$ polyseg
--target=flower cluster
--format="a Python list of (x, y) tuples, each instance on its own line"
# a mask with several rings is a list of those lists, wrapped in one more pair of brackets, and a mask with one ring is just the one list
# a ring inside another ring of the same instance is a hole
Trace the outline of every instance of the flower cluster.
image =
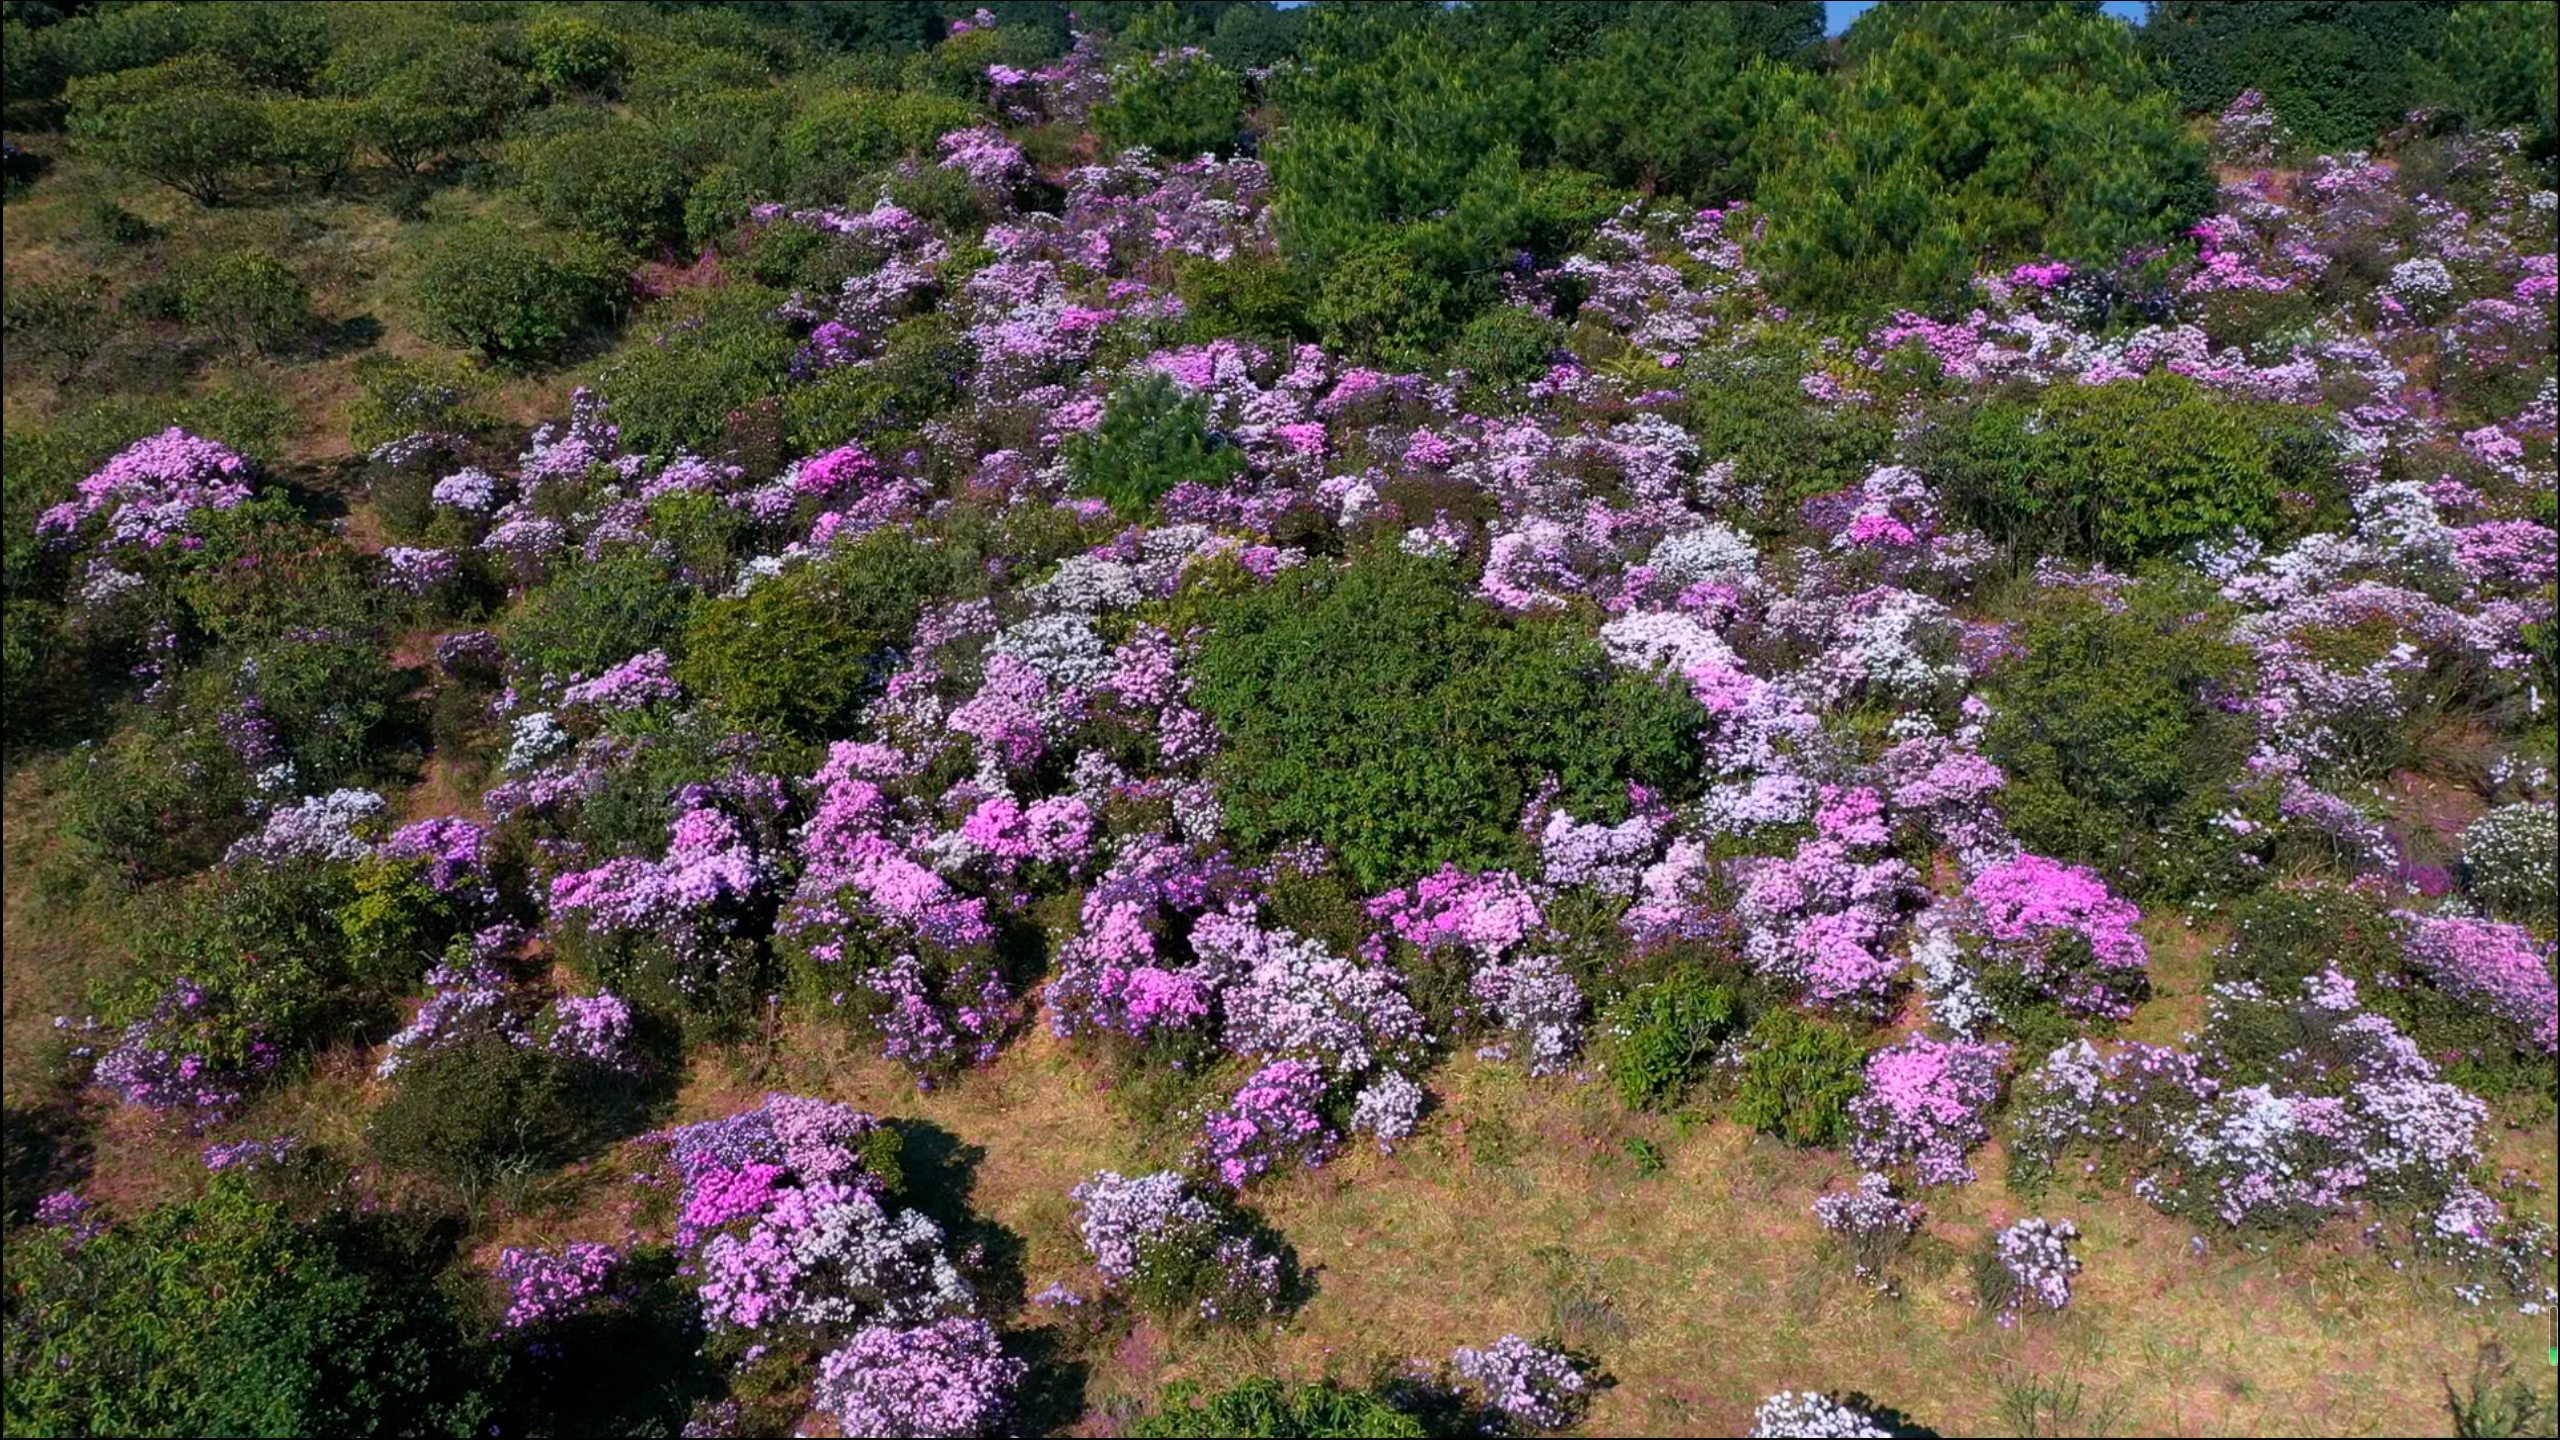
[(1937, 1042), (1916, 1034), (1868, 1057), (1865, 1090), (1850, 1103), (1854, 1154), (1861, 1164), (1877, 1169), (1909, 1164), (1922, 1184), (1964, 1185), (1974, 1178), (1965, 1156), (1989, 1138), (1988, 1115), (2000, 1096), (2006, 1046), (1965, 1042)]
[(1749, 1433), (1753, 1440), (1891, 1440), (1898, 1433), (1884, 1426), (1867, 1411), (1819, 1392), (1784, 1391), (1767, 1397), (1755, 1411), (1754, 1426)]
[(1312, 1168), (1330, 1159), (1338, 1138), (1319, 1109), (1329, 1087), (1322, 1072), (1297, 1060), (1280, 1060), (1263, 1067), (1249, 1077), (1226, 1107), (1210, 1115), (1203, 1126), (1202, 1158), (1226, 1184), (1239, 1190), (1289, 1159)]
[(1014, 1391), (1028, 1372), (1025, 1362), (1004, 1355), (996, 1331), (982, 1318), (953, 1317), (910, 1328), (866, 1326), (820, 1360), (813, 1396), (816, 1406), (838, 1417), (847, 1435), (968, 1437), (1002, 1434)]
[(2053, 1222), (2031, 1216), (2000, 1230), (1993, 1239), (1993, 1252), (2009, 1283), (2002, 1290), (1997, 1320), (2005, 1329), (2017, 1325), (2019, 1312), (2031, 1302), (2050, 1312), (2068, 1307), (2072, 1288), (2071, 1277), (2079, 1272), (2082, 1263), (2070, 1250), (2070, 1243), (2080, 1235), (2072, 1220)]
[(613, 1246), (594, 1242), (573, 1242), (558, 1250), (507, 1247), (501, 1254), (495, 1273), (507, 1292), (508, 1305), (501, 1324), (504, 1330), (536, 1329), (585, 1313), (613, 1298), (612, 1284), (627, 1258)]
[(1571, 1355), (1538, 1347), (1516, 1335), (1507, 1334), (1483, 1350), (1460, 1347), (1451, 1354), (1451, 1370), (1475, 1388), (1477, 1405), (1515, 1430), (1529, 1431), (1561, 1429), (1573, 1423), (1590, 1401), (1593, 1386)]

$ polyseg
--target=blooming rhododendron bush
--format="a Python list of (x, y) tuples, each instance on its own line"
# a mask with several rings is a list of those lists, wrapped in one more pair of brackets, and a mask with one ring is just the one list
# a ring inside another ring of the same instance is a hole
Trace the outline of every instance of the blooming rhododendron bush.
[[(395, 1405), (457, 1434), (1943, 1433), (2064, 1429), (2080, 1383), (2140, 1429), (2335, 1427), (2336, 1408), (2246, 1342), (2332, 1331), (2339, 1286), (2389, 1334), (2354, 1423), (2421, 1433), (2475, 1335), (2521, 1344), (2553, 1307), (2555, 934), (2555, 189), (2503, 72), (2410, 71), (2444, 109), (2314, 158), (2300, 73), (2145, 41), (2237, 100), (2190, 123), (2113, 20), (1883, 6), (1824, 61), (1816, 6), (1725, 7), (1660, 30), (1661, 63), (1734, 91), (1670, 115), (1642, 7), (535, 7), (404, 7), (359, 44), (332, 8), (210, 4), (10, 18), (10, 113), (84, 189), (10, 170), (7, 1383), (12, 1433), (369, 1433)], [(325, 337), (245, 359), (282, 399), (362, 397), (300, 433), (189, 367), (262, 338), (189, 308), (213, 249), (289, 245)], [(359, 372), (376, 264), (489, 363), (399, 333)], [(2232, 1371), (2207, 1401), (2113, 1362), (2167, 1335)], [(179, 122), (256, 139), (211, 155), (147, 140)], [(62, 275), (135, 266), (108, 306)], [(2091, 1358), (2067, 1383), (2035, 1368), (2053, 1343)], [(2454, 1395), (2468, 1430), (2507, 1398)]]

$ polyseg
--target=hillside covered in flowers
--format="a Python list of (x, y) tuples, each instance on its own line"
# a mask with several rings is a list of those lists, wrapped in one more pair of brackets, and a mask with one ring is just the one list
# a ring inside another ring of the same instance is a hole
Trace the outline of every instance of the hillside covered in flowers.
[(2548, 5), (2156, 5), (2139, 28), (2079, 5), (1900, 3), (1826, 41), (1818, 4), (10, 4), (7, 19), (5, 1420), (11, 1434), (537, 1435), (2552, 1434), (2560, 1063), (2554, 17)]

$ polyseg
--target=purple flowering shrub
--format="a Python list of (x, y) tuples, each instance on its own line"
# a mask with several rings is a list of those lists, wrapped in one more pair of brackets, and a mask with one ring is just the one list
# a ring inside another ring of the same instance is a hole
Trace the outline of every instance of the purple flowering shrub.
[(1333, 1157), (1340, 1138), (1327, 1121), (1324, 1109), (1329, 1087), (1322, 1072), (1301, 1061), (1280, 1059), (1253, 1073), (1224, 1108), (1211, 1113), (1204, 1122), (1199, 1158), (1227, 1185), (1240, 1191), (1269, 1172), (1290, 1163), (1313, 1169)]
[(1450, 1356), (1450, 1370), (1464, 1383), (1475, 1406), (1502, 1434), (1563, 1429), (1576, 1421), (1592, 1399), (1593, 1387), (1580, 1362), (1569, 1354), (1536, 1346), (1517, 1335), (1506, 1335), (1482, 1350), (1461, 1346)]
[(1931, 954), (1923, 965), (1928, 988), (1956, 1011), (1949, 1023), (1969, 1030), (1967, 1005), (1980, 1005), (2014, 1029), (2019, 1018), (2011, 1014), (2021, 1002), (2050, 1002), (2070, 1017), (2106, 1020), (2128, 1019), (2147, 990), (2148, 945), (2134, 928), (2141, 911), (2113, 895), (2094, 871), (2026, 853), (1976, 873), (1948, 918), (1960, 946), (1971, 951), (1933, 974), (1930, 967), (1948, 963)]
[(967, 1437), (1002, 1434), (1013, 1394), (1028, 1371), (1024, 1362), (1004, 1355), (995, 1331), (982, 1319), (953, 1317), (910, 1328), (867, 1325), (821, 1359), (812, 1396), (817, 1407), (838, 1416), (847, 1435), (882, 1435)]
[(1180, 1172), (1163, 1171), (1134, 1179), (1103, 1170), (1070, 1192), (1079, 1209), (1079, 1229), (1090, 1256), (1108, 1284), (1125, 1289), (1140, 1306), (1164, 1318), (1192, 1318), (1213, 1322), (1243, 1322), (1275, 1313), (1283, 1306), (1290, 1259), (1284, 1249), (1213, 1200), (1195, 1193)]
[(1925, 1209), (1896, 1196), (1890, 1177), (1871, 1171), (1862, 1175), (1855, 1191), (1825, 1193), (1814, 1200), (1812, 1210), (1825, 1232), (1840, 1238), (1852, 1257), (1856, 1276), (1889, 1288), (1888, 1265), (1905, 1250), (1925, 1220)]
[(2551, 944), (2537, 942), (2521, 926), (2454, 917), (2405, 916), (2410, 925), (2406, 953), (2411, 968), (2431, 980), (2439, 989), (2512, 1028), (2517, 1049), (2548, 1058), (2560, 1049), (2560, 985), (2555, 985)]
[(2024, 1310), (2060, 1311), (2069, 1305), (2073, 1276), (2082, 1268), (2079, 1258), (2071, 1253), (2070, 1243), (2080, 1235), (2072, 1220), (2053, 1222), (2031, 1216), (1994, 1233), (1974, 1266), (1976, 1302), (1992, 1312), (2001, 1328), (2015, 1328)]
[(587, 1312), (614, 1299), (612, 1285), (626, 1257), (612, 1246), (593, 1242), (573, 1242), (557, 1250), (509, 1247), (502, 1252), (494, 1274), (506, 1291), (507, 1307), (501, 1323), (505, 1330), (539, 1329)]

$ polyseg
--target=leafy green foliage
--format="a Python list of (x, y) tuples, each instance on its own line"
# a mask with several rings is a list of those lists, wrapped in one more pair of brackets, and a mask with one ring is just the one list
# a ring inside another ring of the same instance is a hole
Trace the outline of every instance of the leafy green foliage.
[(1793, 11), (1820, 37), (1820, 6), (1666, 5), (1639, 6), (1643, 16), (1609, 28), (1591, 54), (1564, 65), (1558, 73), (1557, 147), (1560, 157), (1624, 184), (1664, 189), (1706, 203), (1749, 196), (1767, 148), (1758, 133), (1762, 119), (1808, 89), (1808, 76), (1771, 66), (1748, 40), (1749, 9)]
[(525, 677), (595, 675), (641, 651), (662, 648), (673, 650), (684, 632), (692, 605), (691, 593), (672, 582), (665, 565), (643, 554), (610, 555), (598, 563), (570, 568), (529, 593), (499, 628), (511, 662)]
[(217, 1176), (203, 1198), (154, 1209), (75, 1248), (43, 1228), (15, 1232), (8, 1247), (6, 1427), (13, 1433), (59, 1435), (472, 1435), (486, 1429), (485, 1365), (466, 1336), (452, 1305), (429, 1286), (388, 1271), (370, 1273), (329, 1230), (299, 1225), (276, 1203), (258, 1200), (240, 1176)]
[(85, 94), (73, 86), (72, 133), (109, 163), (160, 182), (204, 205), (218, 205), (235, 196), (246, 173), (268, 152), (272, 137), (267, 111), (259, 102), (239, 95), (185, 84), (167, 89), (168, 78), (124, 75), (109, 78), (124, 88), (117, 95)]
[(818, 97), (798, 111), (781, 135), (782, 148), (795, 172), (795, 193), (835, 201), (858, 175), (880, 168), (908, 154), (932, 155), (939, 135), (977, 123), (980, 113), (966, 102), (942, 96), (849, 90)]
[(1552, 773), (1572, 813), (1619, 817), (1630, 779), (1678, 796), (1695, 790), (1698, 711), (1688, 696), (1617, 673), (1589, 640), (1536, 623), (1509, 624), (1462, 590), (1445, 564), (1381, 549), (1337, 570), (1302, 569), (1208, 607), (1213, 631), (1199, 659), (1195, 700), (1231, 741), (1216, 765), (1233, 834), (1256, 850), (1309, 837), (1333, 847), (1358, 881), (1375, 891), (1448, 862), (1469, 868), (1502, 864), (1517, 843), (1516, 819), (1532, 785)]
[(185, 282), (179, 293), (183, 314), (190, 323), (216, 330), (232, 340), (268, 351), (280, 350), (309, 336), (316, 323), (309, 288), (291, 268), (263, 250), (236, 250), (216, 259)]
[(1752, 1031), (1735, 1102), (1734, 1119), (1799, 1146), (1836, 1144), (1847, 1136), (1846, 1104), (1863, 1089), (1864, 1048), (1845, 1027), (1783, 1008), (1764, 1016)]
[(1548, 318), (1515, 306), (1493, 308), (1466, 325), (1459, 333), (1446, 355), (1449, 369), (1468, 371), (1473, 385), (1488, 395), (1502, 395), (1545, 377), (1558, 354), (1565, 349), (1565, 327)]
[(2236, 529), (2267, 538), (2277, 529), (2283, 490), (2331, 487), (2320, 472), (2325, 446), (2300, 412), (2217, 397), (2183, 375), (2162, 374), (2117, 384), (2060, 387), (2025, 400), (1994, 401), (1950, 424), (1924, 466), (1966, 518), (2017, 552), (2092, 556), (2118, 562), (2171, 553), (2197, 540), (2226, 538)]
[(2529, 152), (2547, 163), (2560, 151), (2560, 77), (2560, 19), (2547, 7), (2525, 4), (2473, 3), (2460, 6), (2445, 24), (2434, 62), (2426, 67), (2424, 82), (2428, 95), (2474, 128), (2521, 127), (2526, 131)]
[(358, 395), (349, 410), (349, 444), (358, 451), (369, 451), (385, 443), (419, 433), (470, 433), (494, 423), (474, 408), (474, 402), (488, 391), (487, 382), (466, 362), (437, 357), (412, 358), (373, 354), (360, 358), (353, 367)]
[(1239, 138), (1245, 97), (1243, 81), (1235, 72), (1207, 56), (1173, 53), (1156, 60), (1128, 60), (1114, 71), (1109, 99), (1093, 111), (1090, 123), (1113, 149), (1142, 145), (1170, 159), (1187, 159), (1211, 152), (1232, 152)]
[(2245, 662), (2193, 589), (2160, 582), (2140, 587), (2120, 614), (2089, 598), (2050, 595), (2013, 635), (2019, 650), (1995, 672), (1984, 750), (2007, 775), (2002, 808), (2018, 838), (2035, 853), (2097, 865), (2115, 883), (2174, 892), (2194, 884), (2231, 851), (2232, 836), (2210, 819), (2226, 806), (2250, 744), (2249, 724), (2215, 703)]
[(1190, 1437), (1289, 1437), (1293, 1440), (1315, 1440), (1319, 1437), (1420, 1437), (1431, 1433), (1418, 1417), (1375, 1392), (1348, 1389), (1330, 1380), (1296, 1385), (1266, 1376), (1253, 1376), (1205, 1395), (1197, 1381), (1174, 1382), (1159, 1393), (1154, 1410), (1136, 1421), (1129, 1433), (1152, 1440), (1186, 1440)]
[(576, 16), (557, 16), (541, 19), (526, 27), (524, 38), (533, 74), (556, 94), (575, 92), (611, 93), (629, 59), (625, 45), (609, 30), (592, 20)]
[(472, 1197), (489, 1185), (529, 1177), (567, 1160), (582, 1137), (583, 1126), (566, 1066), (556, 1055), (491, 1037), (430, 1050), (409, 1059), (400, 1069), (391, 1096), (374, 1115), (368, 1137), (372, 1150), (393, 1166), (429, 1175)]
[(1062, 448), (1077, 492), (1107, 499), (1118, 513), (1131, 518), (1145, 517), (1165, 494), (1183, 483), (1222, 484), (1244, 468), (1243, 454), (1207, 431), (1205, 397), (1185, 394), (1172, 378), (1157, 370), (1113, 393), (1098, 428), (1068, 437)]
[(1770, 120), (1775, 140), (1758, 196), (1770, 215), (1770, 265), (1788, 302), (1837, 313), (1956, 302), (1978, 264), (2045, 255), (2112, 260), (2134, 246), (2167, 242), (2210, 205), (2214, 194), (2201, 143), (2189, 134), (2121, 22), (2063, 6), (1914, 3), (1874, 7), (1860, 16), (1845, 41), (1852, 64), (1839, 84), (1807, 89)]
[(1673, 1110), (1683, 1102), (1718, 1047), (1729, 1037), (1741, 1017), (1733, 992), (1692, 966), (1629, 992), (1605, 1011), (1600, 1027), (1608, 1072), (1623, 1104), (1631, 1110)]
[(1690, 401), (1689, 424), (1704, 454), (1734, 459), (1736, 480), (1789, 502), (1854, 487), (1871, 471), (1876, 456), (1891, 452), (1893, 423), (1884, 407), (1868, 405), (1825, 406), (1812, 402), (1800, 387), (1803, 357), (1790, 346), (1775, 344), (1704, 356), (1681, 372)]
[(735, 284), (699, 293), (660, 315), (662, 326), (621, 349), (596, 380), (627, 445), (654, 453), (720, 454), (727, 448), (733, 416), (783, 387), (800, 340), (770, 313), (786, 296), (762, 286)]
[(886, 650), (909, 636), (923, 605), (965, 584), (968, 561), (948, 547), (926, 545), (900, 531), (884, 530), (864, 536), (824, 558), (758, 581), (743, 595), (704, 602), (685, 634), (678, 676), (693, 692), (709, 697), (736, 726), (764, 734), (814, 740), (842, 735), (857, 705), (874, 687)]
[(582, 242), (515, 232), (493, 222), (479, 222), (425, 244), (410, 297), (433, 335), (492, 359), (529, 363), (557, 354), (575, 336), (619, 312), (627, 292), (622, 272), (600, 248)]
[(265, 102), (270, 135), (265, 160), (281, 172), (281, 177), (292, 190), (325, 195), (332, 192), (353, 164), (363, 117), (361, 103), (344, 99), (288, 97)]
[(2247, 88), (2264, 93), (2287, 128), (2309, 146), (2336, 151), (2367, 148), (2379, 134), (2398, 128), (2418, 98), (2416, 55), (2431, 52), (2453, 6), (2414, 0), (2346, 4), (2312, 0), (2173, 0), (2152, 6), (2138, 36), (2141, 49), (2159, 59), (2182, 107), (2191, 112), (2217, 112)]
[(682, 234), (688, 183), (685, 172), (654, 129), (637, 121), (609, 121), (563, 128), (523, 145), (515, 158), (524, 189), (548, 223), (583, 232), (642, 250)]

